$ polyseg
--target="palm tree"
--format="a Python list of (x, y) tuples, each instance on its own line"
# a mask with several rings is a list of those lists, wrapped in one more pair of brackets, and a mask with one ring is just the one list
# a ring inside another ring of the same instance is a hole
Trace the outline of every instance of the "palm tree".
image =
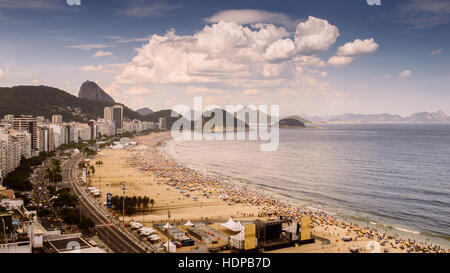
[(154, 199), (150, 199), (150, 202), (149, 200), (151, 207), (152, 205), (152, 210), (155, 203), (155, 200)]
[(91, 166), (89, 167), (92, 174), (93, 176), (95, 173), (95, 167), (93, 166)]

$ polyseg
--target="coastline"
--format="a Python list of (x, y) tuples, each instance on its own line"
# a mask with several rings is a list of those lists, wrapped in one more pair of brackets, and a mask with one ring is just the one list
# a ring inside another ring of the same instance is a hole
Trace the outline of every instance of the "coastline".
[[(171, 138), (169, 133), (160, 133), (138, 138), (138, 146), (127, 151), (129, 155), (127, 164), (139, 172), (136, 168), (148, 166), (153, 172), (143, 172), (154, 184), (165, 183), (158, 190), (172, 196), (172, 204), (191, 207), (191, 214), (183, 212), (178, 213), (176, 208), (172, 206), (171, 212), (172, 216), (171, 220), (181, 217), (181, 219), (202, 220), (208, 217), (225, 220), (228, 215), (243, 220), (276, 218), (281, 216), (298, 221), (302, 215), (307, 215), (312, 218), (314, 225), (314, 235), (326, 238), (331, 242), (327, 247), (321, 244), (283, 249), (275, 252), (348, 252), (348, 247), (355, 246), (370, 252), (369, 244), (377, 245), (377, 237), (383, 237), (390, 252), (406, 252), (406, 248), (400, 250), (400, 246), (415, 245), (419, 248), (430, 248), (429, 242), (413, 243), (395, 234), (384, 234), (371, 227), (363, 226), (355, 221), (344, 221), (322, 211), (293, 205), (288, 202), (267, 197), (260, 193), (251, 192), (246, 189), (236, 189), (236, 185), (216, 178), (205, 177), (197, 171), (190, 169), (169, 158), (161, 152), (161, 148)], [(198, 196), (198, 200), (188, 202), (179, 191), (180, 185), (173, 186), (173, 180), (182, 181), (195, 189), (192, 194)], [(144, 223), (167, 220), (167, 215), (155, 206), (155, 210), (160, 210), (159, 214), (155, 215), (135, 216), (144, 218)], [(200, 209), (205, 207), (207, 201), (215, 202), (214, 207), (221, 208), (214, 214), (206, 214)], [(166, 202), (167, 196), (158, 191), (156, 203)], [(342, 237), (349, 236), (355, 239), (351, 242), (343, 242)], [(200, 201), (204, 195), (210, 195), (204, 200)], [(159, 195), (166, 197), (159, 199)], [(214, 195), (210, 193), (217, 191)]]

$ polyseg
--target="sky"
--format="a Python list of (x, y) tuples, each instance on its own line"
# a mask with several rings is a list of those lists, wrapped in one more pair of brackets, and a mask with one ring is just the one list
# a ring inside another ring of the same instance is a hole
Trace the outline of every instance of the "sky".
[(154, 110), (169, 109), (178, 104), (193, 105), (195, 96), (202, 96), (204, 105), (280, 105), (280, 115), (303, 114), (310, 116), (349, 113), (373, 114), (386, 112), (405, 116), (417, 112), (442, 110), (450, 115), (450, 0), (380, 0), (381, 5), (368, 5), (377, 0), (319, 0), (237, 1), (185, 0), (181, 1), (109, 0), (0, 0), (0, 86), (33, 85), (53, 86), (77, 96), (81, 83), (87, 80), (95, 81), (116, 100), (134, 109), (148, 107)]

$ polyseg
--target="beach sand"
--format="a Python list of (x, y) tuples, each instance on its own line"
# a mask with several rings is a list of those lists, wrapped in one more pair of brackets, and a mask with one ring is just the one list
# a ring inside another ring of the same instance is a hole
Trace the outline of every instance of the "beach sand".
[[(104, 163), (100, 166), (94, 165), (96, 170), (94, 175), (91, 179), (91, 185), (98, 188), (104, 197), (108, 193), (115, 195), (122, 196), (123, 192), (121, 182), (126, 184), (125, 196), (147, 196), (151, 199), (155, 200), (154, 206), (144, 215), (140, 211), (132, 217), (125, 217), (130, 220), (132, 218), (143, 223), (164, 222), (168, 220), (168, 211), (170, 211), (171, 221), (183, 221), (188, 219), (194, 221), (209, 219), (227, 219), (232, 216), (233, 218), (238, 219), (244, 214), (258, 214), (258, 208), (239, 204), (229, 205), (221, 199), (212, 197), (208, 198), (204, 197), (201, 192), (195, 191), (189, 192), (192, 197), (187, 197), (174, 188), (163, 183), (168, 179), (160, 178), (156, 178), (155, 174), (149, 171), (141, 171), (128, 165), (127, 160), (134, 148), (129, 149), (119, 150), (107, 149), (103, 150), (96, 156), (95, 161), (100, 160)], [(119, 212), (115, 216), (121, 216)], [(199, 198), (194, 201), (193, 197)]]

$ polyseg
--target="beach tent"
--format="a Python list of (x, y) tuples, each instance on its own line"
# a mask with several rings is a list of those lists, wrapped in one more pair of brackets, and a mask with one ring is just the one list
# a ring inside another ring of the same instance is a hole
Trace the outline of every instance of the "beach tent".
[(176, 245), (169, 241), (167, 243), (166, 241), (163, 245), (163, 247), (167, 250), (168, 248), (168, 252), (176, 252)]
[(174, 227), (167, 222), (164, 226), (161, 227), (165, 229), (172, 228)]
[(239, 231), (243, 230), (243, 225), (238, 221), (239, 222), (235, 222), (230, 216), (230, 219), (225, 223), (220, 225), (235, 232), (239, 232)]
[(190, 226), (194, 226), (194, 224), (189, 220), (183, 225), (189, 227)]

